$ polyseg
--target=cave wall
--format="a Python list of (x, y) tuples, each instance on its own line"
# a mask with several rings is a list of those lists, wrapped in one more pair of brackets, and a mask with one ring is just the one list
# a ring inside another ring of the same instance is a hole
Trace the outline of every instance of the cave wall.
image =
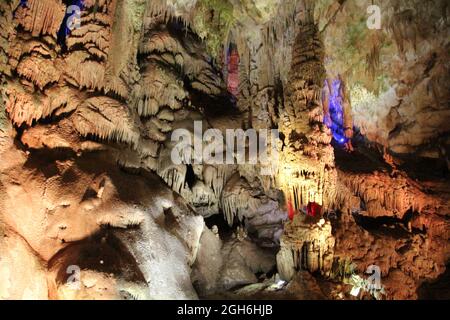
[[(448, 28), (446, 3), (429, 4), (381, 1), (382, 30), (366, 29), (368, 1), (321, 1), (111, 0), (82, 0), (81, 26), (69, 32), (65, 27), (66, 4), (59, 0), (31, 0), (24, 2), (7, 0), (0, 3), (0, 67), (4, 113), (0, 114), (1, 151), (0, 184), (0, 230), (4, 235), (0, 248), (7, 256), (1, 263), (1, 298), (140, 298), (189, 299), (257, 281), (256, 272), (269, 272), (275, 265), (274, 257), (260, 248), (281, 248), (277, 263), (287, 281), (304, 269), (331, 277), (334, 265), (345, 259), (356, 261), (360, 274), (371, 264), (380, 264), (388, 298), (417, 298), (417, 287), (444, 273), (449, 251), (448, 198), (445, 191), (428, 188), (386, 165), (386, 171), (352, 172), (336, 166), (332, 132), (324, 123), (324, 81), (342, 77), (348, 97), (346, 115), (367, 141), (384, 146), (392, 153), (448, 159)], [(280, 139), (274, 143), (280, 157), (272, 160), (276, 169), (269, 175), (260, 174), (265, 165), (174, 164), (170, 158), (175, 144), (169, 137), (174, 130), (184, 128), (195, 138), (194, 121), (201, 121), (204, 130), (214, 128), (223, 133), (228, 129), (280, 130)], [(221, 213), (229, 226), (241, 225), (251, 236), (252, 242), (238, 238), (222, 244), (203, 223), (203, 219)], [(326, 222), (303, 233), (303, 222), (287, 220), (288, 203), (301, 212), (310, 201), (322, 206)], [(67, 283), (67, 267), (80, 264), (84, 281), (82, 291), (74, 291)], [(30, 277), (39, 280), (32, 286), (21, 280), (18, 286), (9, 285), (21, 276), (20, 261), (33, 266)], [(229, 90), (228, 71), (232, 70), (233, 90)], [(235, 64), (231, 70), (227, 59), (232, 52)], [(340, 213), (338, 221), (329, 217), (329, 213)], [(215, 258), (210, 274), (209, 255)], [(400, 236), (390, 230), (400, 228)]]
[[(424, 157), (439, 158), (448, 157), (448, 144), (449, 98), (448, 84), (449, 76), (449, 24), (448, 20), (449, 10), (448, 1), (402, 1), (344, 1), (340, 6), (336, 3), (329, 7), (328, 17), (333, 17), (329, 24), (326, 17), (321, 18), (321, 23), (327, 55), (326, 63), (330, 78), (340, 74), (345, 78), (348, 85), (352, 102), (352, 111), (354, 123), (369, 140), (385, 146), (394, 154), (413, 154)], [(367, 12), (367, 8), (374, 3), (380, 10), (380, 29), (368, 29), (367, 24), (368, 18), (373, 12)]]

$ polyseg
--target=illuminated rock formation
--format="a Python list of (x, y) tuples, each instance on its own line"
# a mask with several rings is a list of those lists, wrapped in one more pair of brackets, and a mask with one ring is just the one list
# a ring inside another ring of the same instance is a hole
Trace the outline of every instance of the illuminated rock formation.
[[(373, 1), (249, 0), (26, 0), (2, 0), (0, 10), (0, 299), (187, 299), (224, 297), (259, 297), (329, 298), (314, 279), (317, 275), (331, 287), (336, 287), (336, 269), (345, 262), (354, 263), (357, 276), (364, 279), (368, 265), (378, 265), (387, 299), (422, 298), (421, 288), (444, 274), (450, 257), (449, 238), (450, 189), (448, 183), (448, 62), (449, 5), (443, 0), (433, 5), (422, 1), (382, 0), (382, 29), (369, 29), (365, 10)], [(213, 155), (230, 161), (205, 162), (203, 151), (210, 147), (207, 133), (213, 132), (220, 146)], [(184, 130), (193, 143), (179, 153), (181, 161), (175, 161), (178, 130)], [(228, 130), (245, 134), (232, 136), (233, 144), (228, 146)], [(280, 136), (260, 138), (276, 129)], [(69, 5), (79, 6), (80, 14), (68, 10)], [(316, 216), (302, 214), (318, 207)], [(347, 291), (338, 297), (351, 298)]]
[(277, 265), (282, 279), (290, 281), (298, 270), (307, 270), (311, 272), (319, 272), (327, 276), (332, 267), (335, 241), (331, 231), (332, 227), (329, 221), (322, 220), (317, 223), (309, 222), (305, 216), (296, 215), (292, 221), (285, 224), (285, 229), (280, 242), (280, 250), (277, 255)]
[[(293, 202), (296, 209), (306, 205), (311, 201), (327, 207), (334, 195), (335, 181), (334, 158), (333, 149), (330, 144), (331, 140), (331, 134), (329, 129), (323, 125), (323, 112), (320, 101), (321, 85), (324, 81), (325, 71), (323, 63), (323, 50), (317, 27), (312, 23), (307, 21), (304, 25), (300, 24), (300, 30), (294, 44), (292, 56), (292, 65), (285, 96), (286, 108), (280, 118), (280, 131), (284, 140), (281, 152), (278, 176), (278, 182), (286, 197)], [(312, 19), (310, 16), (305, 19)]]

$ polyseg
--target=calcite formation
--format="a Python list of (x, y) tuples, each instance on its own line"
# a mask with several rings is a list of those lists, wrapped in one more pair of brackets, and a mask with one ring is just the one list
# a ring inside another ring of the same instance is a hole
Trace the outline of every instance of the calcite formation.
[(335, 240), (332, 234), (332, 228), (330, 222), (322, 220), (317, 223), (310, 222), (303, 216), (298, 215), (290, 222), (286, 223), (284, 233), (281, 238), (280, 243), (280, 250), (277, 255), (277, 265), (281, 278), (287, 281), (291, 280), (298, 270), (307, 270), (312, 273), (318, 272), (328, 276), (333, 264)]
[[(366, 13), (373, 1), (247, 0), (95, 0), (73, 1), (51, 0), (2, 0), (0, 10), (0, 299), (187, 299), (226, 297), (334, 298), (318, 285), (335, 286), (342, 263), (354, 265), (354, 279), (365, 279), (367, 266), (378, 265), (386, 299), (425, 298), (423, 289), (446, 274), (450, 253), (449, 197), (448, 72), (449, 7), (446, 1), (379, 1), (382, 10), (381, 29), (368, 28)], [(214, 149), (213, 155), (229, 161), (205, 162), (203, 152), (211, 146), (207, 133), (213, 132), (222, 149)], [(180, 152), (176, 134), (181, 129), (193, 142)], [(228, 139), (228, 130), (245, 134)], [(279, 133), (260, 141), (266, 132)], [(68, 10), (70, 5), (79, 6), (79, 11)], [(330, 121), (333, 115), (340, 131)], [(337, 297), (350, 297), (346, 291)]]
[[(367, 29), (367, 1), (348, 1), (339, 8), (337, 2), (331, 13), (337, 12), (334, 21), (326, 27), (324, 34), (324, 42), (329, 59), (326, 60), (327, 70), (334, 76), (340, 73), (347, 79), (352, 105), (352, 112), (355, 124), (371, 141), (375, 141), (400, 154), (411, 154), (439, 158), (443, 145), (448, 145), (446, 135), (449, 116), (448, 102), (449, 93), (444, 84), (449, 78), (448, 52), (449, 42), (449, 7), (447, 1), (436, 1), (432, 4), (422, 6), (421, 1), (385, 1), (377, 2), (381, 14), (380, 29)], [(322, 18), (320, 24), (325, 26), (329, 19)]]
[[(362, 214), (372, 217), (393, 216), (399, 219), (403, 219), (408, 212), (425, 212), (429, 209), (444, 212), (448, 210), (448, 204), (444, 203), (440, 198), (424, 192), (422, 187), (414, 181), (406, 177), (399, 174), (393, 177), (381, 172), (375, 172), (371, 174), (347, 174), (344, 172), (339, 172), (339, 182), (349, 188), (353, 194), (357, 195), (363, 203)], [(345, 193), (340, 193), (337, 197), (338, 202), (341, 197), (345, 197)], [(356, 206), (359, 210), (360, 205)]]
[(293, 46), (292, 63), (289, 79), (289, 84), (286, 89), (285, 98), (286, 108), (282, 114), (279, 126), (282, 134), (283, 144), (281, 152), (278, 176), (278, 182), (289, 201), (292, 201), (297, 209), (312, 202), (327, 206), (332, 198), (335, 186), (334, 156), (333, 149), (330, 144), (332, 139), (330, 130), (323, 123), (323, 110), (320, 98), (321, 90), (325, 75), (325, 69), (323, 63), (323, 48), (316, 26), (308, 21), (302, 26)]

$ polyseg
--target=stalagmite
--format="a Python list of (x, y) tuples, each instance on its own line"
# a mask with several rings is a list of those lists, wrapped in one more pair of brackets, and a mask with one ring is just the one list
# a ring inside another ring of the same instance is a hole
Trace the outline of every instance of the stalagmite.
[(285, 230), (280, 241), (280, 250), (277, 256), (277, 263), (281, 278), (287, 281), (292, 279), (296, 271), (301, 270), (307, 270), (311, 272), (318, 271), (324, 275), (328, 275), (331, 269), (333, 261), (335, 240), (331, 232), (331, 225), (329, 221), (321, 223), (313, 223), (305, 221), (305, 216), (296, 215), (293, 220), (285, 224)]

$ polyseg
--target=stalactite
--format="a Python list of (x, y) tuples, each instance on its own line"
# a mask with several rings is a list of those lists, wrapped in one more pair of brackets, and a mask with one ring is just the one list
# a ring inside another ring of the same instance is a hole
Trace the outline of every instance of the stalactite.
[(108, 31), (102, 26), (94, 23), (96, 21), (91, 21), (93, 22), (81, 25), (81, 27), (73, 30), (67, 40), (67, 46), (68, 50), (77, 46), (82, 45), (89, 50), (91, 43), (97, 50), (96, 55), (102, 58), (106, 58), (109, 51), (110, 43), (109, 44), (110, 36)]
[(297, 270), (307, 270), (311, 272), (319, 271), (323, 275), (327, 276), (331, 270), (333, 261), (335, 240), (332, 234), (332, 228), (329, 221), (324, 221), (314, 224), (304, 222), (302, 216), (296, 215), (292, 221), (286, 223), (285, 227), (285, 231), (280, 240), (280, 250), (277, 256), (277, 264), (281, 278), (287, 281), (291, 280)]
[[(197, 53), (205, 49), (196, 43), (189, 32), (185, 35), (188, 39), (174, 37), (172, 33), (164, 26), (158, 26), (161, 30), (155, 32), (151, 29), (144, 35), (139, 47), (139, 53), (147, 55), (149, 72), (149, 78), (153, 72), (159, 72), (160, 65), (170, 65), (174, 70), (178, 70), (191, 80), (191, 86), (196, 89), (210, 95), (219, 95), (224, 91), (225, 87), (224, 81), (213, 69), (206, 56)], [(174, 100), (170, 107), (177, 108), (178, 104)], [(149, 80), (150, 83), (154, 80)], [(177, 82), (174, 82), (177, 87)], [(170, 75), (165, 76), (170, 77)]]
[(143, 75), (137, 86), (132, 94), (132, 104), (138, 112), (139, 115), (144, 117), (158, 114), (159, 119), (164, 120), (173, 119), (172, 115), (167, 119), (160, 118), (166, 116), (171, 112), (168, 110), (159, 111), (163, 106), (167, 106), (176, 111), (182, 107), (182, 100), (186, 98), (187, 94), (184, 89), (181, 80), (174, 73), (159, 66), (155, 63), (151, 62), (146, 64), (143, 70)]
[(160, 132), (165, 133), (172, 131), (172, 123), (168, 121), (163, 120), (156, 117), (152, 117), (150, 121)]
[(192, 204), (198, 213), (205, 217), (218, 212), (218, 199), (214, 193), (211, 188), (206, 185), (202, 181), (198, 180), (194, 184), (191, 190), (188, 188), (182, 188), (181, 194), (188, 202)]
[(425, 208), (435, 207), (441, 205), (437, 199), (430, 195), (428, 195), (414, 185), (410, 179), (398, 175), (395, 179), (384, 173), (368, 174), (347, 174), (339, 171), (339, 182), (348, 187), (351, 194), (358, 196), (364, 201), (365, 207), (362, 214), (368, 215), (373, 217), (394, 215), (400, 219), (410, 210), (421, 213)]
[(114, 93), (128, 100), (131, 89), (137, 82), (139, 78), (139, 74), (137, 64), (137, 56), (141, 30), (147, 1), (141, 0), (132, 0), (130, 1), (119, 0), (112, 1), (109, 7), (114, 16), (111, 30), (110, 45), (105, 73), (105, 91)]
[[(172, 20), (176, 19), (181, 22), (186, 29), (190, 27), (192, 20), (192, 5), (187, 8), (186, 12), (182, 13), (178, 10), (180, 6), (186, 5), (186, 3), (178, 4), (175, 2), (169, 2), (165, 0), (153, 0), (148, 3), (146, 9), (146, 16), (153, 17), (162, 17), (165, 24)], [(196, 1), (192, 1), (194, 5)]]
[(7, 101), (6, 102), (6, 110), (8, 113), (12, 122), (19, 126), (23, 124), (31, 125), (35, 121), (37, 121), (47, 117), (53, 114), (57, 115), (66, 112), (72, 111), (80, 104), (83, 97), (79, 95), (76, 90), (66, 87), (61, 88), (59, 87), (50, 88), (45, 91), (45, 95), (40, 100), (36, 100), (34, 96), (17, 84), (10, 84), (6, 90)]
[(151, 139), (155, 141), (162, 142), (166, 141), (167, 138), (165, 134), (163, 132), (162, 133), (153, 120), (152, 118), (152, 120), (146, 122), (145, 125), (146, 130), (145, 134)]
[(185, 187), (186, 175), (187, 169), (185, 165), (177, 165), (179, 166), (174, 166), (167, 168), (162, 169), (161, 166), (158, 166), (157, 173), (168, 185), (171, 188), (177, 193), (182, 194)]
[(415, 19), (413, 9), (406, 9), (402, 11), (397, 11), (393, 14), (388, 26), (389, 29), (392, 34), (401, 54), (404, 54), (405, 50), (405, 43), (409, 43), (413, 46), (414, 50), (416, 47), (418, 30), (416, 24), (413, 23)]
[(97, 97), (86, 100), (83, 105), (78, 108), (75, 114), (75, 127), (80, 134), (85, 137), (91, 135), (95, 136), (103, 140), (121, 142), (127, 143), (134, 147), (137, 147), (140, 135), (138, 128), (132, 116), (127, 108), (119, 102), (113, 99), (105, 97)]
[(34, 57), (29, 57), (21, 60), (17, 67), (17, 71), (19, 75), (31, 81), (41, 90), (49, 84), (57, 82), (62, 73), (52, 64), (48, 63), (48, 60), (44, 58)]
[(91, 61), (86, 61), (78, 65), (78, 67), (73, 69), (74, 70), (66, 75), (69, 79), (72, 78), (80, 89), (89, 89), (100, 90), (104, 88), (104, 83), (105, 71), (104, 66), (97, 62)]
[(239, 174), (234, 174), (227, 182), (226, 186), (220, 197), (220, 206), (224, 214), (226, 220), (230, 226), (234, 223), (236, 217), (241, 223), (243, 220), (244, 214), (256, 211), (261, 204), (259, 200), (250, 194), (250, 188), (244, 179), (241, 178)]
[(140, 139), (138, 146), (138, 150), (139, 154), (145, 158), (149, 156), (153, 157), (154, 158), (158, 157), (159, 153), (160, 144), (151, 139)]
[(226, 220), (230, 226), (234, 223), (236, 217), (241, 223), (243, 220), (243, 210), (256, 210), (259, 203), (256, 200), (245, 193), (236, 194), (232, 193), (230, 194), (222, 195), (221, 200), (221, 207), (224, 213)]
[(378, 69), (380, 66), (381, 43), (381, 40), (379, 40), (378, 32), (373, 35), (371, 40), (370, 41), (372, 47), (370, 51), (366, 56), (367, 69), (367, 73), (373, 78), (376, 76)]
[(203, 177), (206, 184), (211, 187), (217, 197), (219, 197), (221, 194), (228, 177), (229, 169), (227, 165), (219, 165), (215, 166), (209, 165), (205, 165), (203, 169)]
[(60, 0), (28, 0), (26, 6), (19, 7), (16, 13), (16, 17), (25, 30), (31, 32), (32, 36), (36, 37), (42, 34), (55, 36), (60, 26), (65, 14), (65, 7)]

